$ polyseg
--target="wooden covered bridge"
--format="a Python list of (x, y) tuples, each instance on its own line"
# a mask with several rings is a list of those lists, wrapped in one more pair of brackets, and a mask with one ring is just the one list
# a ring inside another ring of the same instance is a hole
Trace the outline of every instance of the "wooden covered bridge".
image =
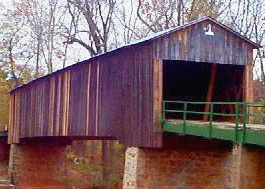
[(261, 47), (260, 46), (213, 19), (206, 17), (176, 28), (157, 33), (134, 43), (78, 63), (30, 82), (11, 91), (10, 122), (8, 141), (11, 144), (27, 143), (34, 139), (42, 140), (107, 139), (117, 139), (123, 144), (129, 146), (151, 148), (165, 148), (168, 133), (176, 133), (180, 138), (186, 135), (228, 141), (235, 143), (253, 144), (265, 146), (265, 127), (263, 119), (263, 107), (253, 103), (253, 85), (252, 72), (253, 50)]
[[(204, 18), (184, 26), (162, 32), (138, 42), (98, 56), (35, 80), (11, 91), (11, 113), (9, 133), (9, 143), (18, 143), (24, 139), (35, 137), (83, 137), (89, 139), (100, 139), (109, 138), (118, 139), (121, 143), (132, 146), (151, 147), (162, 147), (162, 140), (163, 130), (171, 132), (235, 140), (232, 136), (237, 136), (237, 130), (241, 130), (242, 116), (245, 121), (243, 125), (246, 139), (248, 143), (248, 134), (252, 129), (248, 127), (245, 117), (250, 115), (248, 110), (253, 100), (252, 67), (252, 59), (253, 49), (260, 48), (258, 45), (241, 36), (225, 26), (210, 18)], [(233, 117), (239, 116), (235, 119), (229, 119), (236, 123), (233, 131), (225, 137), (226, 130), (223, 126), (219, 135), (212, 121), (220, 121), (221, 115)], [(191, 116), (197, 112), (210, 116), (209, 124), (203, 123), (204, 127), (190, 131), (188, 119), (205, 120), (205, 116)], [(174, 121), (168, 122), (167, 118), (184, 119), (176, 125)], [(174, 111), (183, 115), (172, 115)], [(265, 138), (259, 142), (265, 145)], [(164, 100), (164, 109), (161, 107)], [(212, 132), (209, 136), (206, 132)], [(195, 105), (201, 104), (201, 107)]]

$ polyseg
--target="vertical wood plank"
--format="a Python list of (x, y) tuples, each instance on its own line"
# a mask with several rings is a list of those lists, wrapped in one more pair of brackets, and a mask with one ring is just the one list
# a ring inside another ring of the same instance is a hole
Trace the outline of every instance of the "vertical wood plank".
[(86, 112), (86, 134), (88, 137), (89, 133), (89, 125), (90, 113), (89, 115), (90, 109), (89, 110), (90, 106), (90, 90), (91, 74), (91, 64), (89, 64), (88, 67), (88, 74), (87, 89), (87, 95), (86, 99), (87, 97)]
[(159, 59), (155, 59), (154, 62), (153, 67), (153, 78), (154, 76), (153, 89), (154, 98), (153, 109), (154, 113), (153, 114), (154, 134), (155, 132), (154, 142), (154, 146), (159, 147), (163, 146), (162, 145), (162, 126), (160, 121), (162, 117), (162, 112), (163, 84), (163, 60)]

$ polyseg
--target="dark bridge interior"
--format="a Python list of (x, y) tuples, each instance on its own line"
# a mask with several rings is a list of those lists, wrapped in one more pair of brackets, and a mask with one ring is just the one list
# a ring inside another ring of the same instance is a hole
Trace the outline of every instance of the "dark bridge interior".
[[(215, 64), (216, 68), (216, 74), (213, 74), (214, 70), (214, 64), (210, 63), (195, 62), (183, 61), (171, 61), (165, 60), (163, 63), (163, 100), (184, 101), (193, 101), (205, 102), (209, 89), (211, 81), (213, 78), (212, 87), (213, 88), (210, 102), (239, 102), (243, 100), (243, 90), (244, 72), (245, 66), (237, 65), (219, 64)], [(215, 105), (214, 112), (231, 113), (235, 112), (233, 106), (227, 105), (221, 105), (216, 107)], [(198, 111), (203, 112), (206, 105), (188, 105), (188, 110), (193, 111)], [(202, 115), (191, 114), (193, 115), (187, 115), (187, 119), (202, 120)], [(173, 118), (182, 119), (182, 113), (176, 114), (170, 114), (169, 112), (168, 118)], [(183, 109), (183, 104), (175, 104), (173, 109)], [(214, 121), (224, 121), (225, 117), (216, 117)]]

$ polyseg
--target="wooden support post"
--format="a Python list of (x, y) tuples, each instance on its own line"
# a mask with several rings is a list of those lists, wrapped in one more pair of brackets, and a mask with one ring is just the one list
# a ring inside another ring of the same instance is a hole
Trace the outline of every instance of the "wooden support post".
[(162, 145), (162, 127), (161, 123), (162, 113), (162, 102), (163, 95), (162, 97), (163, 90), (163, 66), (163, 60), (161, 59), (156, 59), (154, 60), (153, 75), (153, 84), (154, 82), (153, 89), (154, 97), (153, 99), (154, 103), (153, 108), (153, 112), (154, 118), (153, 116), (154, 132), (155, 137), (154, 140), (154, 146), (159, 147), (163, 146)]
[[(253, 92), (254, 91), (253, 86), (253, 76), (252, 69), (253, 71), (252, 63), (251, 63), (247, 65), (246, 64), (244, 75), (244, 101), (247, 102), (252, 102), (254, 101)], [(248, 123), (253, 123), (253, 117), (250, 117), (248, 121), (250, 122)], [(248, 113), (253, 113), (253, 108), (250, 107), (248, 111), (250, 112)]]
[(236, 122), (235, 129), (235, 142), (238, 143), (238, 129), (240, 120), (239, 119), (239, 104), (235, 104), (235, 115), (236, 113), (235, 122)]
[[(212, 98), (214, 90), (214, 85), (216, 77), (217, 69), (217, 64), (212, 64), (211, 71), (210, 80), (209, 82), (207, 94), (205, 102), (207, 102), (207, 103), (212, 101)], [(204, 112), (209, 112), (210, 110), (210, 104), (206, 104), (205, 107)], [(203, 119), (203, 121), (208, 121), (209, 114), (208, 116), (208, 114), (204, 114)]]
[(185, 136), (186, 132), (186, 121), (187, 107), (187, 102), (185, 102), (184, 105), (183, 120), (183, 133)]

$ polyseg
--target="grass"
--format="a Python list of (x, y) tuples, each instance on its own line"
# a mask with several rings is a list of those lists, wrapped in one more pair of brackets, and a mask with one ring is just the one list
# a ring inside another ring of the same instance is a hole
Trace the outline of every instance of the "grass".
[(76, 171), (84, 173), (95, 172), (102, 172), (102, 166), (97, 164), (84, 163), (78, 164), (74, 164), (73, 162), (72, 168)]

